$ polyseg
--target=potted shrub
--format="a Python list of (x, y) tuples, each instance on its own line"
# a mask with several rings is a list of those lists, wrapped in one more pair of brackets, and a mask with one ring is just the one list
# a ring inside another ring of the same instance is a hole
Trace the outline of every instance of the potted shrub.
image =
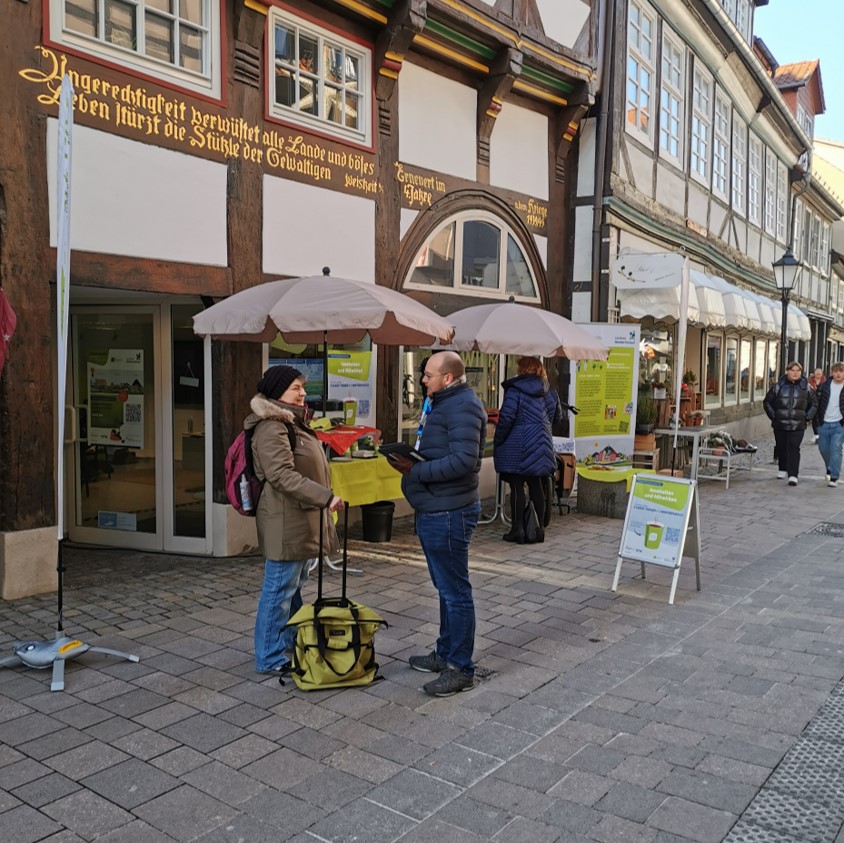
[(658, 409), (650, 389), (646, 385), (641, 385), (639, 391), (637, 403), (635, 432), (638, 434), (647, 434), (652, 433), (658, 416)]
[(688, 396), (692, 393), (697, 382), (696, 375), (693, 371), (689, 369), (684, 372), (682, 379), (683, 390), (684, 394)]

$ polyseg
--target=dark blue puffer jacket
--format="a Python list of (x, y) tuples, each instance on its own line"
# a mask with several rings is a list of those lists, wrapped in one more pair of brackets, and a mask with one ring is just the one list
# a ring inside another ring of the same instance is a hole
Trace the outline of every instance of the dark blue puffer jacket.
[(536, 375), (524, 373), (502, 383), (505, 392), (494, 439), (494, 462), (497, 473), (536, 477), (550, 476), (554, 471), (557, 464), (553, 451), (552, 424), (562, 419), (562, 411), (558, 395), (555, 390), (550, 389), (548, 383)]
[(431, 409), (427, 417), (421, 439), (419, 452), (426, 460), (413, 466), (409, 474), (402, 479), (402, 490), (410, 505), (419, 512), (438, 512), (463, 508), (479, 500), (479, 474), (486, 435), (487, 415), (483, 405), (470, 386), (464, 382), (458, 382), (433, 394)]

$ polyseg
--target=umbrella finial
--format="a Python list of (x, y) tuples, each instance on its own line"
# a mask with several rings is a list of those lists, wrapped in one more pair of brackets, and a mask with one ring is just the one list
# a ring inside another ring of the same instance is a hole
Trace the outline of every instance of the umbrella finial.
[(508, 301), (512, 303), (515, 302), (515, 298), (514, 295), (511, 294), (509, 297)]
[(330, 274), (330, 267), (326, 266), (322, 268), (322, 272), (323, 276), (329, 276)]

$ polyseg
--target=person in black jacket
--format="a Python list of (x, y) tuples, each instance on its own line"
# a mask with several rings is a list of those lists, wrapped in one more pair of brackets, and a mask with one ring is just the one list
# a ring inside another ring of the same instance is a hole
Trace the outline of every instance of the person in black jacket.
[(844, 362), (837, 362), (831, 366), (831, 379), (824, 381), (817, 389), (818, 403), (817, 417), (819, 438), (819, 450), (825, 462), (828, 486), (833, 488), (837, 486), (841, 469), (842, 457), (842, 447), (844, 447)]
[[(518, 375), (503, 382), (504, 396), (494, 438), (494, 468), (510, 486), (511, 530), (503, 536), (504, 540), (522, 544), (528, 541), (544, 542), (545, 498), (542, 479), (552, 476), (556, 468), (556, 458), (553, 450), (552, 425), (562, 420), (562, 407), (556, 390), (550, 387), (544, 366), (538, 358), (526, 356), (517, 360)], [(539, 523), (535, 539), (529, 540), (525, 531), (525, 512), (526, 508), (525, 483)]]
[(778, 464), (778, 479), (788, 478), (788, 484), (795, 487), (798, 483), (798, 478), (800, 459), (800, 448), (807, 423), (814, 417), (817, 409), (816, 397), (803, 374), (802, 365), (793, 360), (786, 366), (786, 372), (771, 388), (765, 397), (763, 405), (766, 413), (771, 420), (777, 448)]

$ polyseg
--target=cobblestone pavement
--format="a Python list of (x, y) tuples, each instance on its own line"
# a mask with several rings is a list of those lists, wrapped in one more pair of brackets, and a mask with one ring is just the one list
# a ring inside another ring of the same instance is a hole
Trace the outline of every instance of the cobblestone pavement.
[[(667, 604), (670, 572), (656, 568), (642, 582), (637, 564), (625, 563), (617, 594), (610, 590), (622, 522), (578, 513), (554, 514), (543, 545), (518, 546), (501, 541), (502, 525), (480, 526), (472, 546), (472, 574), (478, 611), (477, 661), (482, 678), (471, 692), (433, 700), (420, 691), (426, 677), (407, 668), (408, 655), (429, 650), (437, 632), (438, 603), (408, 518), (395, 523), (392, 543), (350, 542), (350, 563), (365, 572), (348, 580), (352, 597), (380, 611), (391, 624), (376, 639), (384, 680), (364, 689), (304, 693), (253, 671), (251, 632), (263, 566), (257, 557), (217, 560), (73, 547), (65, 551), (65, 631), (90, 643), (139, 654), (139, 664), (89, 653), (68, 664), (65, 692), (49, 692), (50, 672), (17, 667), (0, 670), (0, 841), (30, 842), (265, 841), (496, 841), (633, 843), (843, 841), (844, 677), (844, 489), (826, 488), (820, 457), (807, 436), (798, 488), (777, 480), (769, 442), (761, 442), (753, 472), (735, 472), (730, 484), (701, 482), (702, 591), (696, 592), (693, 562), (683, 564), (674, 607)], [(0, 603), (0, 654), (10, 654), (13, 640), (50, 639), (55, 623), (55, 595)]]

